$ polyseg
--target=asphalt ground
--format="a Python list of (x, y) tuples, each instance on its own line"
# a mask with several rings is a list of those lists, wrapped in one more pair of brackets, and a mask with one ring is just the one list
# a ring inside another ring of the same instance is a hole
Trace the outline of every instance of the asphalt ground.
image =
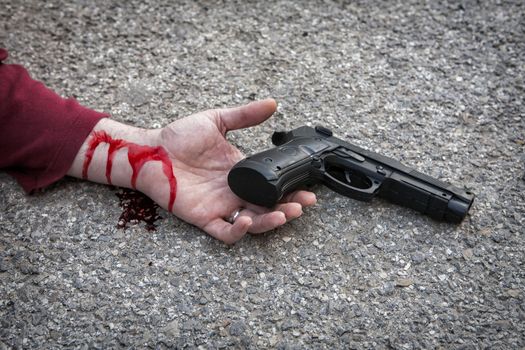
[(241, 104), (270, 96), (280, 103), (276, 116), (260, 126), (230, 134), (230, 140), (248, 154), (269, 148), (272, 131), (322, 123), (344, 140), (398, 160), (429, 175), (475, 193), (477, 198), (465, 221), (459, 225), (438, 222), (409, 209), (380, 200), (364, 203), (337, 195), (324, 187), (317, 187), (318, 203), (297, 220), (262, 236), (248, 236), (230, 248), (162, 210), (154, 232), (141, 223), (123, 229), (116, 226), (122, 212), (116, 188), (67, 178), (30, 197), (6, 173), (0, 173), (0, 349), (73, 348), (85, 349), (136, 348), (420, 349), (517, 349), (525, 347), (524, 259), (525, 119), (524, 103), (525, 51), (525, 5), (520, 1), (262, 1), (45, 1), (6, 1), (0, 7), (0, 46), (10, 49), (10, 63), (24, 64), (34, 76), (64, 96), (74, 96), (84, 105), (110, 113), (114, 119), (138, 126), (156, 128), (200, 110)]

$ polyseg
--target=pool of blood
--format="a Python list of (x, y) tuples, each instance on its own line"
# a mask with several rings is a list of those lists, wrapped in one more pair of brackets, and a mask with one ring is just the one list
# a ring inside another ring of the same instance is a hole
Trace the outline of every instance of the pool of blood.
[(137, 191), (125, 188), (121, 188), (116, 194), (120, 201), (120, 205), (123, 210), (116, 227), (124, 229), (128, 227), (128, 224), (137, 224), (141, 222), (145, 222), (147, 231), (154, 231), (156, 228), (155, 222), (163, 217), (159, 217), (157, 210), (159, 207), (155, 202), (145, 195)]

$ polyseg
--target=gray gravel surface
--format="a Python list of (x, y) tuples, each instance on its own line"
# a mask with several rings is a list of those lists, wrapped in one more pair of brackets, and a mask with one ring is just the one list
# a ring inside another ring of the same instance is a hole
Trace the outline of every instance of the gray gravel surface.
[(317, 188), (318, 204), (293, 223), (261, 236), (248, 236), (231, 248), (163, 211), (156, 232), (148, 232), (142, 224), (124, 230), (115, 228), (121, 210), (113, 188), (68, 178), (33, 196), (27, 196), (7, 174), (0, 174), (0, 349), (45, 348), (269, 348), (516, 349), (525, 347), (524, 256), (525, 243), (524, 148), (525, 6), (522, 1), (263, 1), (78, 1), (74, 2), (6, 0), (0, 7), (0, 46), (9, 48), (11, 61), (26, 65), (33, 75), (64, 96), (76, 96), (82, 104), (111, 113), (114, 119), (144, 127), (159, 127), (175, 119), (209, 108), (236, 105), (267, 96), (277, 98), (280, 107), (274, 118), (257, 127), (231, 134), (229, 139), (249, 154), (269, 147), (272, 131), (323, 123), (345, 140), (397, 159), (425, 173), (472, 191), (478, 196), (469, 216), (460, 226), (439, 223), (410, 210), (377, 200), (367, 204), (341, 197), (324, 188)]

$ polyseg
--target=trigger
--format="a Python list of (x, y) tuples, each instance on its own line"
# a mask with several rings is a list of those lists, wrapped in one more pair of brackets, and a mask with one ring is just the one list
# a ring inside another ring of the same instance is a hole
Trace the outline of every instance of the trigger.
[(351, 176), (351, 172), (348, 170), (347, 170), (343, 173), (345, 174), (345, 178), (347, 183), (350, 184), (352, 183)]

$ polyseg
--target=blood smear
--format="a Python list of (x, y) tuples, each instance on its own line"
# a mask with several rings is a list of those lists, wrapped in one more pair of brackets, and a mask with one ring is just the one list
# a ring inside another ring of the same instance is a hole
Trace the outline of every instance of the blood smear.
[(112, 184), (111, 177), (111, 172), (114, 158), (117, 151), (123, 148), (127, 148), (128, 152), (128, 160), (133, 170), (131, 181), (132, 188), (136, 190), (136, 182), (141, 169), (149, 161), (158, 161), (162, 162), (162, 168), (164, 173), (168, 180), (170, 188), (170, 195), (168, 205), (168, 210), (172, 212), (174, 202), (176, 197), (177, 183), (174, 175), (171, 161), (167, 153), (164, 148), (160, 146), (156, 147), (135, 144), (121, 139), (114, 139), (103, 131), (98, 131), (93, 133), (92, 137), (88, 143), (88, 147), (85, 156), (82, 175), (84, 179), (87, 179), (89, 166), (92, 160), (95, 150), (100, 143), (105, 143), (109, 144), (105, 176), (109, 184)]

